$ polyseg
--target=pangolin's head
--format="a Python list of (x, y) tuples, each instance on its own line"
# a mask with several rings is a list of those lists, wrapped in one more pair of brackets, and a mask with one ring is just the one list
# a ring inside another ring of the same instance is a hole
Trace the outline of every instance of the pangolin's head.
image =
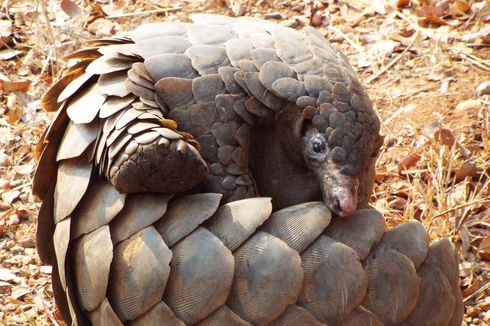
[(323, 103), (316, 107), (309, 106), (303, 109), (303, 120), (301, 136), (301, 146), (304, 158), (308, 167), (318, 177), (325, 204), (336, 214), (343, 217), (349, 216), (357, 210), (359, 182), (363, 182), (363, 174), (368, 172), (367, 169), (372, 168), (372, 163), (378, 153), (382, 140), (379, 134), (380, 122), (372, 108), (369, 99), (365, 96), (366, 100), (355, 103), (347, 103), (334, 100), (330, 103)]

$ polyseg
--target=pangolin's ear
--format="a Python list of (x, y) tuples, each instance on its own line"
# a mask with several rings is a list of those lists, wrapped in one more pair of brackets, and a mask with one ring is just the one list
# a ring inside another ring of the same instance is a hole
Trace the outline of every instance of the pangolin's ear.
[(304, 135), (306, 127), (306, 125), (309, 120), (305, 118), (304, 114), (299, 114), (293, 121), (292, 128), (293, 126), (293, 135), (295, 139), (296, 142), (300, 143), (301, 139)]

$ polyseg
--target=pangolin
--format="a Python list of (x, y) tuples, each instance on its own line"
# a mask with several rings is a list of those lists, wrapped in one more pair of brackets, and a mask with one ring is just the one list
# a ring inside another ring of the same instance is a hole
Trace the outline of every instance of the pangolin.
[[(380, 145), (379, 121), (345, 56), (338, 52), (312, 27), (301, 32), (256, 19), (197, 15), (194, 24), (162, 23), (143, 25), (125, 37), (95, 41), (92, 47), (67, 56), (78, 60), (41, 100), (45, 110), (58, 112), (41, 139), (37, 152), (41, 154), (32, 189), (43, 201), (38, 215), (37, 248), (41, 260), (52, 267), (52, 287), (57, 306), (67, 324), (84, 325), (372, 325), (460, 325), (464, 308), (459, 283), (456, 250), (447, 238), (432, 242), (420, 222), (412, 221), (386, 231), (383, 216), (375, 210), (355, 209), (367, 205), (374, 178), (374, 161)], [(331, 218), (331, 210), (342, 216), (352, 215), (348, 219)], [(324, 197), (324, 202), (306, 202)]]

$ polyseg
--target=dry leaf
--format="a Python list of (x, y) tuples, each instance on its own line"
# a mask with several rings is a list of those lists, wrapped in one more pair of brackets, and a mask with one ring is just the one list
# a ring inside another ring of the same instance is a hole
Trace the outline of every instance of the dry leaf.
[(35, 167), (35, 165), (33, 164), (27, 164), (23, 165), (15, 166), (14, 167), (15, 172), (21, 175), (27, 175), (33, 172)]
[(5, 47), (12, 42), (12, 24), (10, 20), (0, 20), (0, 49), (4, 47)]
[(473, 283), (469, 285), (466, 289), (463, 290), (463, 296), (465, 297), (469, 296), (475, 292), (479, 289), (480, 289), (482, 285), (480, 277), (479, 277), (475, 279)]
[(0, 167), (7, 167), (12, 165), (13, 164), (12, 159), (8, 155), (3, 152), (0, 152)]
[(15, 300), (18, 300), (25, 296), (27, 294), (31, 293), (30, 289), (28, 287), (24, 286), (17, 286), (13, 288), (11, 294), (11, 298)]
[(453, 146), (455, 142), (455, 138), (453, 134), (449, 129), (441, 128), (434, 133), (434, 139), (440, 143), (442, 145), (449, 146), (447, 147), (451, 147)]
[(479, 248), (479, 252), (478, 250), (481, 259), (485, 260), (490, 261), (490, 236), (486, 236), (480, 244)]
[(115, 26), (114, 23), (106, 19), (97, 19), (88, 26), (87, 29), (91, 34), (98, 36), (98, 37), (109, 36), (113, 35), (115, 30)]
[(442, 19), (448, 12), (449, 6), (448, 2), (444, 2), (437, 6), (424, 6), (416, 9), (417, 16), (425, 18), (418, 23), (423, 26), (427, 24), (431, 24), (439, 26), (447, 25), (447, 22)]
[(410, 4), (410, 0), (397, 0), (396, 7), (397, 5), (397, 9), (401, 9), (408, 6)]
[(462, 0), (458, 0), (449, 5), (449, 11), (450, 15), (454, 18), (462, 17), (466, 17), (466, 13), (470, 10), (471, 7), (466, 1)]
[(17, 57), (23, 54), (23, 52), (18, 50), (16, 50), (9, 48), (4, 49), (0, 50), (0, 60), (5, 60), (3, 61), (9, 60), (15, 57)]
[(400, 181), (393, 183), (390, 187), (390, 194), (406, 198), (408, 198), (409, 192), (409, 188), (408, 184), (404, 181)]
[(83, 9), (77, 4), (71, 0), (61, 0), (60, 6), (61, 8), (68, 16), (73, 17), (78, 17), (82, 15), (83, 15)]
[(8, 269), (4, 268), (0, 268), (0, 280), (3, 281), (11, 283), (15, 283), (19, 282), (20, 278), (18, 277)]
[(0, 190), (4, 190), (11, 189), (12, 186), (9, 180), (4, 178), (0, 178)]
[(472, 177), (472, 178), (476, 176), (478, 171), (477, 167), (472, 163), (468, 162), (466, 162), (456, 171), (455, 176), (456, 182), (459, 182), (463, 180), (467, 177)]
[(480, 83), (476, 89), (476, 95), (479, 97), (481, 97), (485, 95), (490, 95), (490, 80)]
[(88, 2), (91, 8), (89, 19), (88, 17), (87, 22), (89, 24), (93, 22), (98, 19), (106, 17), (107, 15), (104, 11), (101, 5), (97, 3), (92, 2)]
[(8, 204), (12, 204), (13, 202), (14, 201), (19, 198), (20, 195), (20, 191), (16, 190), (6, 190), (8, 191), (3, 192), (0, 197), (1, 197), (2, 201)]
[(4, 80), (0, 79), (0, 91), (2, 91), (7, 94), (16, 91), (27, 92), (28, 89), (31, 83), (31, 81), (30, 80), (18, 81), (14, 81)]
[(398, 165), (398, 169), (399, 173), (400, 173), (405, 170), (407, 170), (414, 166), (420, 161), (421, 157), (419, 154), (415, 153), (411, 153), (401, 161)]

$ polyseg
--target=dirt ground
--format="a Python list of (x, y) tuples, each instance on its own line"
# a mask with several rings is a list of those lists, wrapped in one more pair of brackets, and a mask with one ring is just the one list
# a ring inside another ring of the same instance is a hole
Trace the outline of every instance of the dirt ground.
[(429, 231), (432, 240), (447, 235), (460, 249), (460, 274), (466, 309), (464, 321), (467, 325), (490, 325), (490, 180), (489, 176), (490, 140), (489, 125), (490, 89), (490, 2), (462, 0), (441, 1), (361, 0), (352, 1), (244, 0), (199, 1), (185, 0), (97, 0), (5, 0), (0, 8), (0, 308), (0, 324), (10, 325), (43, 324), (63, 324), (53, 303), (51, 283), (51, 266), (42, 266), (35, 249), (35, 225), (40, 202), (30, 194), (35, 163), (32, 150), (51, 117), (40, 109), (39, 98), (71, 62), (62, 61), (62, 56), (83, 46), (84, 40), (112, 36), (145, 22), (158, 21), (189, 20), (189, 14), (207, 12), (236, 16), (244, 15), (264, 18), (296, 28), (312, 24), (348, 56), (367, 90), (382, 121), (382, 130), (385, 140), (377, 167), (377, 181), (370, 205), (386, 214), (387, 228), (413, 218), (421, 221)]

